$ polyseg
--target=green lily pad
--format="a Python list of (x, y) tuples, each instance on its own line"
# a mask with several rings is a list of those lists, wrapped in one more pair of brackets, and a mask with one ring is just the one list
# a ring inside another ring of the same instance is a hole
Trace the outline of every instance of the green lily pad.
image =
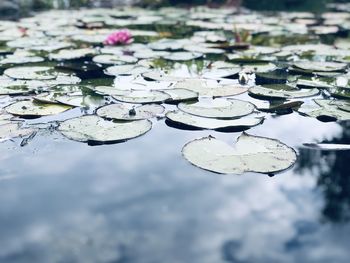
[(252, 103), (240, 100), (232, 99), (228, 100), (224, 99), (215, 99), (208, 102), (204, 101), (194, 102), (183, 102), (178, 105), (178, 108), (184, 112), (194, 115), (202, 117), (212, 118), (227, 119), (233, 119), (242, 117), (250, 114), (254, 111), (255, 107)]
[(164, 92), (170, 95), (170, 99), (169, 99), (165, 102), (177, 103), (177, 102), (193, 100), (198, 98), (198, 93), (195, 92), (190, 90), (184, 89), (177, 88), (173, 89), (165, 90)]
[(185, 80), (177, 82), (174, 86), (174, 88), (177, 88), (190, 90), (195, 92), (199, 94), (199, 96), (220, 97), (234, 96), (240, 94), (244, 93), (249, 89), (239, 85), (227, 84), (224, 85), (212, 80), (198, 79), (185, 79)]
[(213, 69), (209, 71), (204, 72), (202, 75), (203, 78), (213, 79), (228, 78), (232, 78), (237, 77), (239, 73), (241, 70), (241, 68), (228, 68), (226, 69)]
[(20, 123), (8, 123), (0, 125), (0, 139), (3, 140), (15, 138), (22, 137), (29, 135), (35, 131), (35, 129), (27, 128), (21, 128), (19, 124)]
[(312, 71), (327, 72), (342, 71), (346, 69), (347, 68), (347, 64), (343, 63), (331, 62), (326, 62), (308, 61), (298, 61), (293, 64), (294, 67), (299, 68), (303, 70)]
[(345, 121), (350, 120), (350, 112), (349, 112), (339, 108), (343, 106), (337, 101), (335, 101), (323, 99), (315, 99), (314, 102), (318, 105), (311, 107), (302, 107), (297, 111), (299, 112), (310, 117), (314, 117), (320, 120), (333, 121), (339, 120), (337, 121)]
[(24, 101), (21, 101), (11, 104), (5, 108), (6, 111), (11, 114), (18, 116), (26, 116), (30, 117), (35, 116), (42, 116), (53, 115), (61, 113), (70, 109), (72, 108), (69, 106), (57, 104), (47, 104), (39, 103), (27, 100)]
[(248, 93), (254, 97), (265, 99), (290, 99), (308, 97), (314, 96), (319, 94), (321, 92), (317, 89), (297, 89), (287, 85), (267, 85), (263, 86), (256, 86), (249, 89)]
[(56, 78), (58, 74), (58, 73), (53, 70), (53, 68), (49, 67), (42, 66), (42, 67), (38, 66), (34, 67), (28, 67), (25, 66), (21, 67), (15, 67), (7, 69), (4, 72), (5, 75), (9, 77), (14, 79), (31, 80), (52, 80)]
[(341, 88), (337, 87), (339, 88), (334, 89), (333, 88), (330, 92), (332, 96), (337, 98), (344, 99), (350, 99), (350, 89), (346, 88)]
[(108, 64), (117, 65), (126, 64), (135, 63), (139, 60), (138, 59), (132, 56), (128, 55), (99, 55), (92, 58), (95, 63), (104, 64)]
[(297, 159), (296, 152), (290, 147), (277, 140), (255, 136), (243, 133), (238, 139), (234, 146), (229, 145), (212, 137), (207, 137), (195, 140), (185, 145), (182, 150), (183, 155), (189, 162), (198, 167), (213, 172), (223, 174), (242, 174), (246, 172), (252, 172), (268, 174), (274, 174), (285, 170), (293, 166)]
[(83, 48), (81, 49), (64, 49), (60, 50), (56, 53), (54, 53), (50, 54), (49, 58), (53, 60), (63, 61), (64, 60), (70, 60), (82, 58), (95, 53), (95, 50), (90, 48)]
[(113, 143), (125, 141), (134, 138), (138, 137), (146, 133), (151, 130), (152, 126), (151, 122), (147, 120), (141, 120), (125, 122), (115, 122), (106, 120), (98, 116), (92, 115), (87, 115), (85, 116), (79, 117), (67, 120), (63, 122), (59, 125), (58, 130), (66, 137), (72, 140), (81, 142), (96, 143)]
[(19, 82), (15, 82), (11, 83), (10, 81), (10, 83), (3, 85), (0, 82), (0, 95), (24, 95), (29, 93), (32, 92), (33, 89), (29, 88), (28, 86), (23, 83)]
[(116, 88), (117, 87), (107, 86), (94, 86), (96, 87), (91, 87), (91, 91), (92, 90), (98, 94), (103, 95), (108, 95), (112, 96), (116, 95), (120, 95), (120, 96), (128, 94), (129, 92), (128, 90), (124, 90)]
[(167, 60), (178, 61), (187, 61), (199, 58), (203, 56), (203, 54), (202, 53), (194, 52), (173, 52), (166, 55), (162, 57)]
[(34, 63), (43, 62), (45, 59), (41, 57), (37, 56), (26, 56), (14, 55), (10, 55), (3, 59), (0, 59), (0, 64), (4, 65), (9, 64), (19, 64)]
[(90, 95), (64, 95), (56, 98), (56, 101), (62, 104), (75, 107), (93, 107), (91, 106), (97, 107), (101, 105), (102, 104), (102, 100), (100, 98), (100, 100)]
[(129, 105), (125, 104), (109, 104), (111, 105), (104, 106), (98, 109), (96, 112), (97, 115), (104, 118), (122, 120), (136, 120), (149, 119), (157, 116), (158, 115), (163, 113), (165, 109), (163, 106), (156, 104), (149, 104), (138, 106)]
[(105, 74), (109, 75), (116, 76), (138, 75), (146, 72), (150, 70), (149, 69), (142, 66), (134, 65), (115, 65), (117, 66), (113, 66), (106, 68), (105, 73)]
[(238, 119), (218, 119), (202, 117), (197, 116), (193, 115), (180, 111), (171, 111), (166, 114), (166, 117), (169, 121), (188, 127), (200, 129), (221, 130), (247, 129), (251, 127), (257, 126), (263, 122), (263, 118), (247, 117), (242, 118)]
[(326, 82), (318, 80), (314, 80), (298, 79), (297, 84), (298, 87), (301, 88), (312, 88), (327, 89), (334, 88), (334, 86), (329, 84)]
[(160, 91), (132, 91), (124, 95), (117, 95), (111, 96), (115, 99), (119, 101), (130, 103), (138, 103), (142, 104), (151, 103), (160, 103), (170, 99), (170, 95)]

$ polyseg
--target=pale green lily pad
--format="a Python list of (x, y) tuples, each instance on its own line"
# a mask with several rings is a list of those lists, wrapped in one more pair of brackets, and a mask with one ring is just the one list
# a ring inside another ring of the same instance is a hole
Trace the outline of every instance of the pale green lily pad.
[(171, 89), (163, 91), (171, 96), (169, 97), (172, 97), (165, 102), (172, 102), (172, 103), (184, 101), (193, 100), (198, 98), (199, 94), (196, 92), (190, 90), (177, 88), (175, 89)]
[(104, 64), (118, 65), (125, 64), (135, 63), (139, 60), (138, 59), (132, 56), (126, 55), (99, 55), (92, 58), (95, 63)]
[(158, 115), (163, 113), (165, 109), (163, 106), (156, 104), (149, 104), (138, 106), (129, 105), (125, 104), (109, 104), (111, 105), (104, 106), (98, 109), (96, 113), (98, 116), (110, 119), (125, 120), (136, 120), (149, 119), (157, 116)]
[(223, 174), (242, 174), (246, 172), (252, 172), (268, 174), (274, 174), (285, 170), (293, 166), (297, 159), (296, 152), (290, 147), (277, 140), (273, 139), (255, 136), (244, 133), (238, 138), (236, 143), (232, 146), (212, 137), (207, 137), (195, 140), (186, 144), (182, 150), (183, 155), (189, 162), (198, 167), (213, 172)]
[(44, 58), (43, 57), (35, 56), (26, 56), (14, 55), (10, 55), (3, 59), (0, 59), (0, 64), (4, 65), (7, 64), (19, 64), (34, 63), (43, 62), (44, 60)]
[(229, 68), (225, 69), (213, 69), (209, 71), (204, 72), (202, 75), (203, 78), (213, 79), (228, 78), (238, 77), (238, 75), (241, 70), (241, 68)]
[(245, 129), (259, 125), (263, 122), (263, 118), (247, 117), (236, 119), (231, 120), (225, 119), (218, 119), (202, 117), (197, 116), (193, 115), (180, 111), (171, 111), (166, 114), (166, 118), (172, 122), (188, 127), (200, 129), (221, 130), (241, 129)]
[(45, 92), (47, 93), (42, 93), (32, 97), (35, 102), (46, 104), (57, 104), (56, 98), (62, 95), (63, 94), (55, 93), (49, 93)]
[(19, 85), (25, 83), (19, 83), (13, 82), (3, 86), (0, 82), (0, 95), (24, 95), (29, 93), (33, 91), (32, 90), (30, 87), (29, 89), (27, 85)]
[(244, 93), (249, 89), (244, 87), (237, 85), (226, 84), (224, 85), (212, 80), (198, 79), (185, 79), (185, 80), (177, 82), (174, 86), (174, 88), (177, 88), (190, 90), (195, 92), (199, 94), (199, 96), (220, 97), (234, 96), (240, 94)]
[(194, 52), (173, 52), (166, 55), (162, 57), (167, 60), (178, 61), (187, 61), (199, 58), (203, 56), (203, 54), (202, 53)]
[(312, 88), (327, 89), (334, 88), (334, 86), (327, 83), (323, 81), (318, 80), (314, 80), (298, 79), (297, 82), (297, 86), (300, 88)]
[(19, 116), (42, 116), (53, 115), (61, 113), (70, 109), (72, 108), (69, 106), (57, 104), (48, 104), (38, 103), (31, 101), (27, 100), (25, 101), (21, 101), (11, 104), (5, 108), (6, 111), (11, 114)]
[(273, 71), (277, 69), (277, 67), (275, 64), (271, 63), (250, 63), (243, 66), (243, 70), (247, 72), (264, 73)]
[(342, 71), (346, 69), (347, 68), (347, 64), (343, 63), (331, 62), (326, 62), (308, 61), (298, 61), (293, 64), (294, 67), (309, 71), (327, 72)]
[(94, 87), (91, 87), (91, 91), (92, 90), (98, 94), (103, 95), (108, 95), (112, 96), (116, 95), (120, 95), (120, 96), (128, 94), (129, 92), (128, 90), (124, 90), (116, 88), (117, 87), (107, 86), (98, 86)]
[(344, 99), (348, 99), (349, 101), (350, 97), (350, 89), (346, 88), (335, 88), (337, 89), (332, 89), (330, 92), (333, 97)]
[(106, 68), (105, 73), (105, 74), (115, 76), (117, 76), (122, 75), (120, 76), (127, 75), (138, 75), (146, 72), (150, 70), (149, 69), (142, 66), (134, 65), (115, 65), (117, 66), (113, 66)]
[(70, 60), (82, 58), (95, 53), (95, 50), (91, 48), (83, 48), (81, 49), (64, 49), (60, 50), (56, 53), (54, 53), (50, 54), (49, 58), (53, 60), (63, 61), (64, 60)]
[(123, 122), (115, 122), (106, 120), (98, 116), (92, 115), (87, 115), (85, 116), (79, 117), (67, 120), (63, 122), (59, 125), (58, 129), (63, 135), (72, 140), (81, 142), (102, 143), (113, 143), (125, 141), (134, 138), (138, 137), (146, 133), (151, 130), (152, 126), (151, 122), (147, 120), (142, 120)]
[(151, 70), (144, 73), (142, 73), (142, 75), (145, 79), (149, 80), (158, 81), (178, 81), (182, 79), (182, 78), (175, 76), (170, 75), (162, 71), (158, 70)]
[(93, 107), (91, 106), (97, 107), (101, 105), (102, 101), (97, 99), (90, 95), (64, 95), (56, 98), (56, 101), (62, 104), (75, 107)]
[(188, 45), (184, 46), (184, 50), (188, 51), (189, 52), (193, 52), (205, 54), (224, 54), (225, 52), (225, 50), (219, 48), (209, 47), (211, 46), (206, 46), (202, 44), (201, 45), (197, 45), (193, 44), (194, 45)]
[(242, 117), (250, 114), (254, 111), (255, 107), (252, 103), (240, 100), (232, 99), (228, 100), (224, 99), (215, 99), (210, 101), (188, 102), (183, 102), (178, 105), (178, 108), (182, 111), (194, 115), (202, 117), (212, 118), (227, 119), (233, 119)]
[(31, 80), (52, 80), (56, 78), (58, 74), (58, 73), (53, 70), (53, 68), (44, 66), (42, 67), (38, 66), (34, 67), (28, 67), (24, 66), (22, 67), (15, 67), (7, 69), (4, 72), (5, 75), (9, 77), (14, 79)]
[(345, 121), (350, 120), (350, 112), (339, 108), (343, 105), (337, 101), (328, 100), (324, 99), (315, 99), (314, 101), (317, 105), (318, 106), (310, 107), (302, 107), (297, 111), (299, 112), (310, 117), (313, 117), (321, 120), (326, 119), (327, 121), (330, 120), (337, 121), (335, 120), (341, 121)]
[(0, 125), (0, 139), (3, 140), (15, 138), (22, 137), (29, 135), (35, 131), (34, 129), (28, 128), (21, 128), (19, 124), (20, 123), (8, 123)]
[(319, 94), (321, 92), (317, 89), (297, 89), (284, 84), (278, 85), (255, 86), (249, 89), (249, 94), (255, 97), (261, 98), (264, 99), (290, 99), (308, 97), (314, 96)]
[(124, 95), (117, 95), (111, 96), (115, 99), (119, 101), (130, 103), (138, 103), (142, 104), (151, 103), (160, 103), (170, 99), (170, 95), (160, 91), (132, 91)]

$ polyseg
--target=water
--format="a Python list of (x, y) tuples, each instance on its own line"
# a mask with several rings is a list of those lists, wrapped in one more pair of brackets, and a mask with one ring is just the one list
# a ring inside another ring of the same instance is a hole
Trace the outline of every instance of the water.
[[(312, 118), (304, 117), (295, 112), (287, 115), (269, 115), (263, 124), (247, 131), (251, 134), (278, 139), (297, 150), (298, 160), (294, 167), (283, 173), (272, 177), (265, 175), (248, 173), (241, 176), (213, 174), (194, 167), (181, 156), (181, 147), (191, 140), (210, 135), (232, 144), (241, 133), (222, 133), (210, 131), (187, 131), (168, 127), (163, 119), (153, 119), (153, 129), (143, 136), (126, 142), (112, 145), (93, 146), (68, 140), (53, 129), (43, 129), (22, 148), (20, 139), (0, 143), (0, 263), (64, 263), (68, 262), (101, 263), (164, 263), (190, 262), (194, 263), (253, 262), (260, 263), (287, 262), (326, 263), (330, 262), (345, 263), (349, 262), (350, 224), (350, 183), (349, 152), (323, 151), (313, 150), (303, 147), (303, 143), (316, 143), (321, 142), (350, 144), (349, 123), (324, 123)], [(79, 108), (60, 115), (58, 119), (65, 119), (83, 114)], [(51, 121), (57, 117), (46, 117), (27, 121), (27, 123), (37, 123)], [(188, 68), (180, 65), (176, 72), (181, 76)], [(204, 65), (199, 62), (191, 68), (195, 72)], [(0, 96), (0, 105), (4, 106), (8, 99)], [(248, 99), (247, 94), (236, 98)]]
[[(249, 174), (241, 176), (215, 175), (193, 167), (180, 155), (181, 147), (190, 140), (210, 134), (228, 142), (233, 142), (239, 133), (227, 134), (204, 131), (181, 131), (166, 126), (163, 120), (155, 121), (151, 132), (139, 138), (120, 144), (93, 147), (65, 139), (56, 132), (37, 135), (26, 147), (19, 147), (19, 141), (0, 143), (0, 227), (0, 262), (165, 262), (258, 262), (348, 262), (349, 224), (347, 220), (349, 213), (349, 168), (345, 165), (349, 157), (348, 152), (332, 154), (300, 149), (298, 162), (293, 169), (272, 178), (263, 175)], [(326, 139), (341, 141), (350, 140), (344, 136), (345, 128), (336, 123), (324, 123), (294, 114), (270, 118), (262, 125), (252, 129), (250, 133), (279, 139), (297, 149), (305, 142), (318, 142)]]

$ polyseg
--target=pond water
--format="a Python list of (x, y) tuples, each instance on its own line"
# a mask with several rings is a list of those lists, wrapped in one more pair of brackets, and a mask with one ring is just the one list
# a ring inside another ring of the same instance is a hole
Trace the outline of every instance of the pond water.
[[(58, 121), (93, 113), (100, 103), (105, 103), (105, 99), (91, 91), (83, 91), (83, 97), (92, 96), (93, 103), (55, 115), (31, 119), (16, 117), (11, 121), (22, 120), (24, 126), (38, 129), (34, 136), (18, 138), (1, 138), (0, 153), (0, 262), (46, 262), (101, 262), (105, 263), (140, 262), (144, 263), (169, 262), (209, 262), (348, 262), (350, 237), (350, 184), (349, 151), (322, 150), (304, 146), (307, 143), (350, 144), (350, 125), (348, 121), (337, 122), (328, 118), (323, 122), (313, 117), (304, 116), (295, 110), (288, 112), (261, 113), (265, 118), (264, 122), (246, 131), (251, 134), (279, 140), (297, 151), (297, 160), (292, 168), (272, 176), (249, 172), (239, 175), (222, 175), (203, 170), (193, 165), (182, 156), (181, 149), (187, 142), (210, 135), (233, 145), (241, 132), (221, 132), (210, 130), (179, 129), (161, 116), (151, 119), (153, 128), (142, 136), (120, 143), (94, 146), (67, 139), (56, 129)], [(220, 55), (208, 56), (204, 59), (194, 60), (183, 63), (151, 58), (157, 67), (173, 68), (167, 73), (172, 76), (188, 77), (209, 68), (210, 60), (228, 60)], [(113, 78), (97, 79), (87, 77), (91, 71), (82, 80), (82, 85), (112, 85)], [(0, 99), (1, 108), (29, 96), (10, 96), (2, 95)], [(260, 105), (264, 100), (250, 97), (247, 92), (233, 97)], [(315, 97), (335, 100), (326, 91), (319, 95), (302, 99), (308, 106)], [(253, 63), (266, 66), (271, 60), (254, 53)], [(296, 60), (288, 59), (282, 63), (293, 63), (301, 58), (311, 58), (309, 54), (286, 54), (291, 57), (298, 56)], [(85, 58), (72, 61), (79, 67), (92, 58)], [(47, 61), (29, 64), (39, 66), (57, 65)], [(249, 87), (254, 86), (255, 73), (249, 73)], [(237, 73), (233, 80), (219, 79), (238, 86)], [(257, 41), (266, 41), (259, 32), (253, 38)], [(94, 71), (100, 78), (106, 65)], [(175, 110), (177, 105), (163, 104), (167, 110)], [(193, 19), (204, 20), (213, 19), (208, 12), (207, 19), (203, 15)], [(313, 60), (322, 60), (324, 56), (318, 54), (311, 56)], [(319, 41), (327, 42), (327, 36), (317, 36)], [(3, 70), (19, 65), (5, 64)], [(347, 77), (347, 72), (342, 72), (340, 77)], [(108, 101), (119, 103), (105, 95)], [(223, 12), (220, 16), (228, 16)]]

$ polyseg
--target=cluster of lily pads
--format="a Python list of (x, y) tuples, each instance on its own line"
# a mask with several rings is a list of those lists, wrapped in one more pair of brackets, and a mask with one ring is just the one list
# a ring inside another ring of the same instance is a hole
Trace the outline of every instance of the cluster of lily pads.
[[(326, 13), (319, 17), (309, 13), (282, 13), (272, 16), (246, 11), (238, 15), (234, 9), (211, 9), (199, 7), (192, 9), (166, 8), (155, 10), (133, 8), (109, 10), (50, 11), (15, 22), (1, 21), (0, 29), (0, 141), (21, 137), (32, 138), (40, 128), (36, 124), (27, 124), (27, 119), (49, 116), (58, 116), (57, 120), (49, 122), (58, 131), (71, 140), (96, 144), (102, 144), (122, 142), (145, 134), (152, 129), (152, 121), (165, 119), (167, 126), (184, 129), (204, 129), (225, 132), (241, 132), (263, 123), (265, 117), (271, 114), (285, 114), (296, 111), (303, 115), (326, 121), (350, 121), (350, 95), (348, 65), (350, 58), (350, 42), (337, 36), (343, 36), (350, 30), (350, 12)], [(213, 172), (238, 174), (249, 171), (272, 174), (288, 169), (295, 163), (297, 156), (294, 150), (277, 140), (250, 135), (243, 132), (234, 147), (210, 136), (192, 141), (183, 147), (183, 156), (194, 165)], [(129, 27), (134, 39), (132, 44), (116, 46), (104, 46), (104, 42), (109, 35), (119, 29)], [(78, 116), (63, 119), (59, 117), (80, 108)], [(244, 42), (236, 36), (245, 31), (250, 36), (249, 42)], [(336, 43), (324, 43), (331, 34)]]

